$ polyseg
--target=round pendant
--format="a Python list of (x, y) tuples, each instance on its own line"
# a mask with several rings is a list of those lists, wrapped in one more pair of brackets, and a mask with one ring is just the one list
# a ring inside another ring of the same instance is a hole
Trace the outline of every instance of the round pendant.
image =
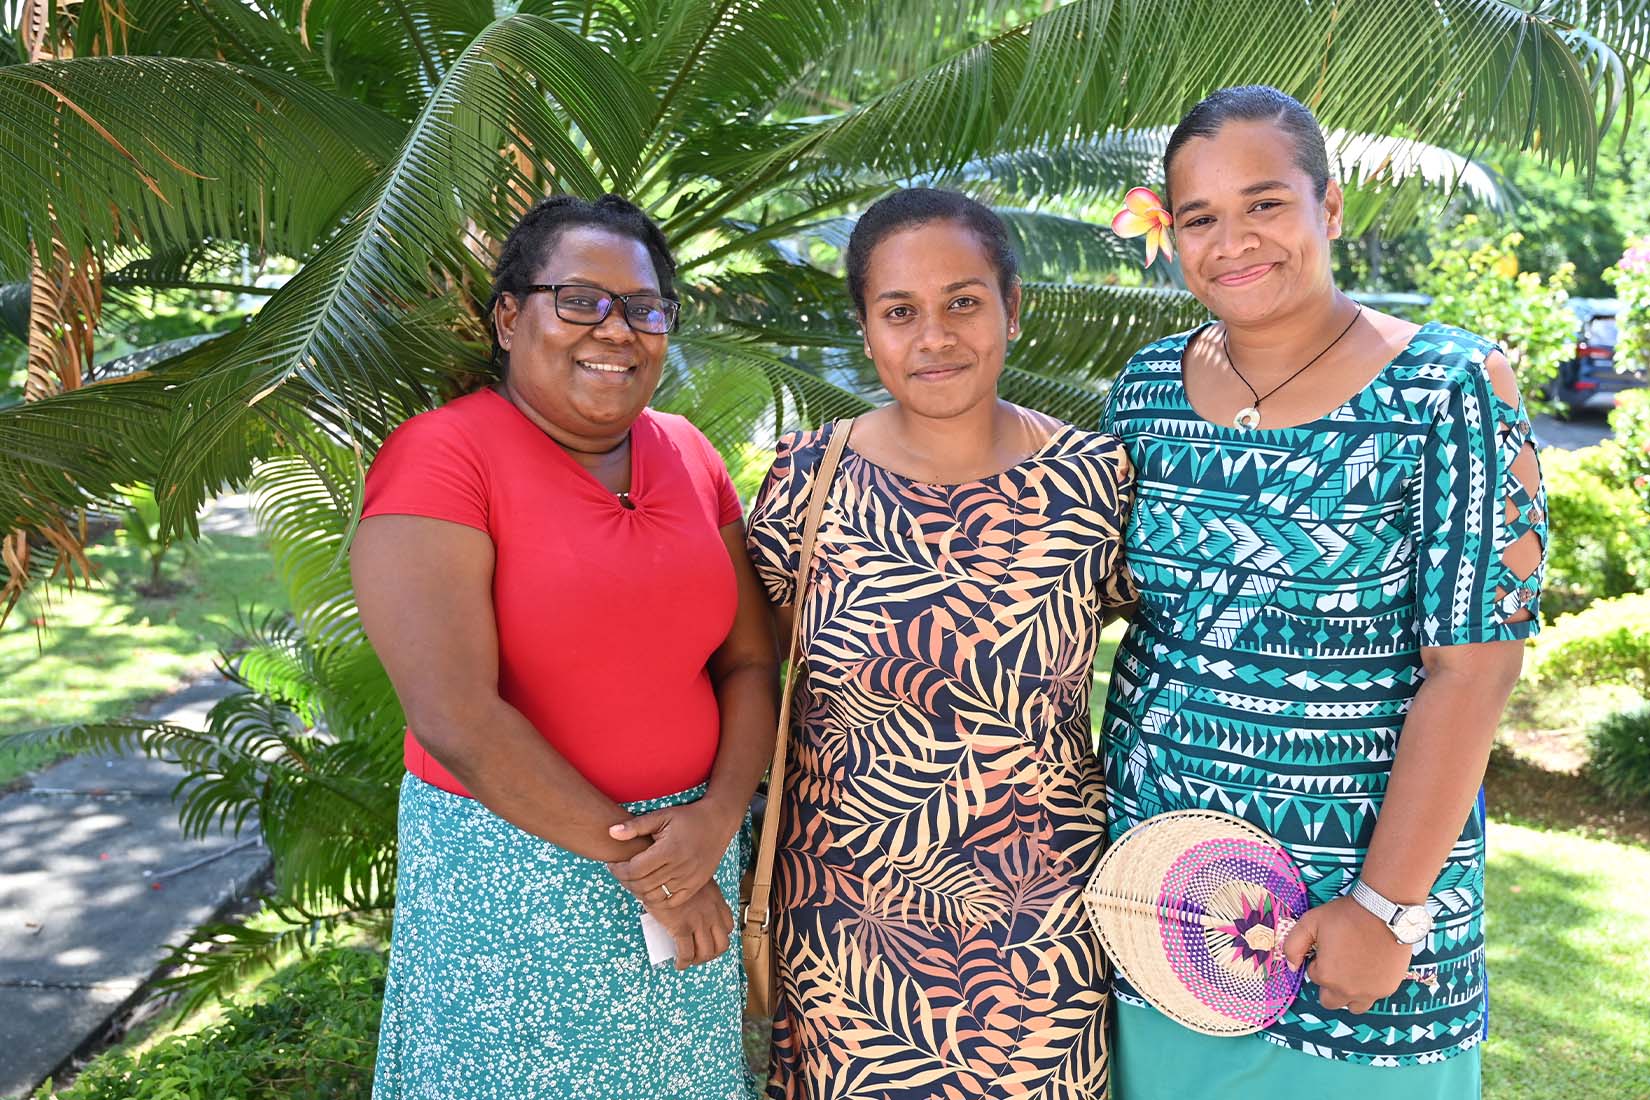
[(1239, 410), (1232, 419), (1234, 427), (1244, 430), (1253, 430), (1259, 427), (1261, 420), (1261, 415), (1259, 410), (1252, 405)]

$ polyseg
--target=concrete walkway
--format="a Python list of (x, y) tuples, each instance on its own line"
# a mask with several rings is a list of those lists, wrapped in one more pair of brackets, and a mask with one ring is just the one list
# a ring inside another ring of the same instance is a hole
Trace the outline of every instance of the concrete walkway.
[(1534, 433), (1541, 446), (1572, 450), (1596, 445), (1612, 435), (1605, 415), (1600, 412), (1588, 412), (1575, 415), (1565, 421), (1544, 414), (1533, 418)]
[[(143, 757), (79, 757), (35, 774), (31, 788), (0, 798), (0, 1097), (24, 1097), (134, 1004), (171, 946), (248, 894), (268, 866), (268, 855), (257, 841), (255, 822), (239, 837), (184, 838), (170, 794), (182, 772)], [(198, 729), (211, 706), (230, 686), (215, 674), (191, 685), (146, 713)]]
[[(84, 756), (33, 774), (30, 787), (0, 798), (0, 1098), (24, 1097), (83, 1049), (96, 1043), (141, 997), (167, 949), (247, 895), (269, 866), (253, 821), (239, 837), (213, 833), (204, 839), (185, 839), (170, 795), (182, 771), (146, 758)], [(210, 708), (231, 686), (214, 672), (144, 710), (145, 715), (200, 729)], [(225, 502), (202, 526), (248, 534), (251, 522), (240, 502)]]

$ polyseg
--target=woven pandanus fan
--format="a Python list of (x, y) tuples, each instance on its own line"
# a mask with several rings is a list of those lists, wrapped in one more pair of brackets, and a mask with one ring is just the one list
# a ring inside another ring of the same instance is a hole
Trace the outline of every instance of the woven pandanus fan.
[(1284, 938), (1310, 905), (1304, 883), (1290, 856), (1274, 838), (1243, 820), (1213, 811), (1189, 810), (1156, 816), (1127, 831), (1103, 856), (1083, 896), (1105, 948), (1119, 971), (1154, 1007), (1187, 1028), (1211, 1035), (1242, 1035), (1262, 1030), (1281, 1017), (1300, 989), (1303, 974), (1289, 966), (1282, 951)]

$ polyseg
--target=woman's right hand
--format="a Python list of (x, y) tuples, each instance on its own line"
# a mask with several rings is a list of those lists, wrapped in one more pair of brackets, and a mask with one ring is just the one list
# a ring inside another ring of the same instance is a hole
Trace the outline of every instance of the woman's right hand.
[(684, 970), (693, 965), (709, 962), (723, 954), (730, 945), (734, 921), (730, 909), (720, 890), (711, 882), (706, 888), (698, 889), (686, 903), (670, 906), (647, 906), (647, 910), (672, 936), (675, 943), (675, 961), (677, 970)]

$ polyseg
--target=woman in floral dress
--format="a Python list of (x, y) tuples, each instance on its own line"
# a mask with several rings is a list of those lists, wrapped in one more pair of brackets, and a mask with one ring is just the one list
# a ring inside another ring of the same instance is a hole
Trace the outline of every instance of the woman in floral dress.
[[(1121, 523), (1129, 502), (1130, 467), (1118, 440), (1062, 424), (997, 397), (1007, 344), (1018, 334), (1020, 294), (1003, 226), (984, 206), (952, 193), (915, 189), (894, 193), (865, 212), (849, 246), (849, 281), (871, 359), (894, 402), (858, 418), (830, 492), (801, 606), (804, 679), (786, 789), (774, 894), (780, 982), (769, 1092), (774, 1100), (859, 1097), (895, 1100), (1029, 1096), (1090, 1100), (1106, 1095), (1108, 996), (1101, 947), (1083, 911), (1080, 893), (1105, 843), (1104, 789), (1091, 745), (1088, 685), (1104, 607), (1131, 599), (1118, 558)], [(795, 574), (807, 497), (831, 428), (786, 437), (751, 513), (749, 548), (784, 627), (797, 598)]]

